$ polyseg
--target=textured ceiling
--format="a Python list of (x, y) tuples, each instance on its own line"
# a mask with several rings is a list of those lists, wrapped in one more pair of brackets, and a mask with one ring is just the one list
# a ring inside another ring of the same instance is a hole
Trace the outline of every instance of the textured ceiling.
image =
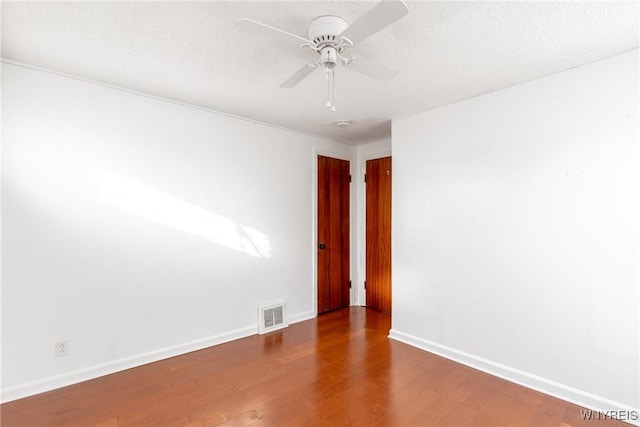
[[(638, 2), (407, 2), (410, 14), (353, 48), (352, 52), (399, 70), (399, 76), (390, 83), (380, 83), (352, 70), (341, 68), (336, 71), (336, 113), (325, 110), (326, 86), (322, 73), (316, 72), (293, 89), (282, 89), (278, 85), (304, 64), (315, 59), (314, 54), (299, 47), (296, 42), (249, 32), (233, 24), (245, 16), (305, 37), (309, 22), (318, 15), (335, 14), (351, 22), (375, 5), (375, 1), (147, 2), (2, 2), (2, 58), (33, 65), (193, 105), (264, 122), (356, 145), (390, 137), (390, 121), (590, 62), (638, 47)], [(334, 124), (344, 118), (354, 122), (349, 128), (339, 128)]]

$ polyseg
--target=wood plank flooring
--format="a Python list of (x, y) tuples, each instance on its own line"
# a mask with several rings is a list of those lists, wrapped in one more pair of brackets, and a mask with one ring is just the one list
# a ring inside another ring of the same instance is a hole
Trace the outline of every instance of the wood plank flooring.
[(616, 420), (582, 421), (580, 407), (519, 386), (387, 338), (391, 318), (359, 306), (332, 312), (264, 336), (254, 336), (1, 405), (2, 427), (59, 426), (89, 426), (112, 427), (139, 426), (482, 426), (528, 425), (533, 426), (629, 426)]

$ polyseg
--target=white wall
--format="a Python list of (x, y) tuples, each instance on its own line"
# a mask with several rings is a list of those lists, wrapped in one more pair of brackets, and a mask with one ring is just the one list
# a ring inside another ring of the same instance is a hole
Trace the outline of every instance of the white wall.
[[(353, 147), (62, 76), (4, 63), (2, 69), (3, 144), (2, 203), (2, 395), (4, 401), (256, 332), (257, 305), (276, 299), (285, 299), (290, 322), (315, 316), (314, 235), (314, 193), (315, 153), (319, 150), (352, 156)], [(70, 339), (70, 356), (54, 359), (54, 340)]]
[(393, 122), (393, 316), (392, 337), (596, 409), (638, 409), (639, 395), (638, 195), (638, 50)]

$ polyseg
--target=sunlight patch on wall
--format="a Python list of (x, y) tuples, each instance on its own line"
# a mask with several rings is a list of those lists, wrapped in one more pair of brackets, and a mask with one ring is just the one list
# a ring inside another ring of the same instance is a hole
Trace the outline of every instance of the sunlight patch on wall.
[(270, 258), (271, 253), (270, 243), (268, 236), (261, 232), (252, 228), (240, 225), (227, 218), (208, 211), (162, 192), (129, 178), (106, 169), (100, 169), (99, 178), (102, 197), (118, 208), (190, 234), (199, 236), (216, 243), (254, 257)]

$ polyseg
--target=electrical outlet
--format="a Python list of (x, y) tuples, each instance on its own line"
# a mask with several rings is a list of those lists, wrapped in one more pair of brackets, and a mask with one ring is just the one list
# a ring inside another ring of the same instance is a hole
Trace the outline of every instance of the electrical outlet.
[(63, 340), (59, 341), (55, 341), (55, 357), (65, 357), (69, 355), (70, 345), (68, 340)]

